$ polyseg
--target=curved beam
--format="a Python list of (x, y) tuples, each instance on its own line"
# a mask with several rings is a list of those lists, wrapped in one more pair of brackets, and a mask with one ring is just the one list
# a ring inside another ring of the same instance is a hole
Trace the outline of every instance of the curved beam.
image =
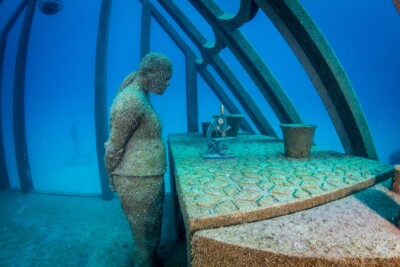
[(235, 14), (229, 14), (225, 13), (219, 16), (218, 15), (218, 19), (221, 24), (227, 30), (233, 30), (239, 28), (246, 23), (255, 17), (259, 9), (258, 5), (252, 0), (241, 0), (239, 9), (237, 13)]
[[(0, 191), (7, 190), (10, 186), (10, 184), (6, 160), (4, 145), (3, 129), (2, 125), (2, 116), (3, 112), (1, 110), (0, 112)], [(2, 103), (2, 81), (4, 66), (4, 59), (8, 33), (6, 34), (1, 33), (0, 36), (0, 103)], [(0, 107), (1, 109), (1, 104)]]
[(365, 116), (351, 84), (344, 70), (332, 49), (316, 25), (308, 14), (298, 0), (254, 0), (271, 20), (290, 46), (304, 67), (315, 87), (328, 111), (346, 153), (372, 159), (378, 159), (373, 141)]
[(219, 53), (222, 49), (226, 47), (226, 45), (214, 32), (215, 37), (215, 41), (214, 43), (208, 42), (207, 43), (203, 45), (203, 49), (201, 51), (203, 59), (205, 59), (210, 56), (206, 56), (208, 55), (215, 55)]
[[(3, 74), (4, 68), (5, 53), (7, 42), (9, 32), (29, 2), (29, 0), (24, 0), (26, 1), (22, 1), (8, 21), (0, 34), (0, 104), (2, 101)], [(2, 117), (2, 113), (0, 110), (0, 191), (8, 189), (10, 185), (5, 153), (4, 144)]]
[(38, 0), (31, 0), (27, 7), (21, 31), (18, 47), (16, 63), (15, 67), (14, 80), (13, 105), (14, 143), (20, 186), (22, 193), (26, 194), (33, 189), (33, 185), (30, 166), (26, 139), (25, 110), (25, 88), (26, 66), (31, 28), (37, 1)]

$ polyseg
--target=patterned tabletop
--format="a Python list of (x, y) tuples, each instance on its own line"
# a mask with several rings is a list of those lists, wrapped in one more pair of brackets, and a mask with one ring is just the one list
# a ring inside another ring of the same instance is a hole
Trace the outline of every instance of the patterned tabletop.
[(198, 230), (218, 227), (260, 220), (290, 213), (308, 208), (340, 198), (370, 186), (392, 176), (393, 167), (380, 162), (313, 147), (310, 158), (302, 159), (285, 158), (283, 151), (283, 142), (277, 139), (259, 135), (240, 135), (232, 141), (226, 142), (229, 152), (237, 155), (238, 159), (220, 160), (204, 160), (203, 156), (207, 150), (207, 144), (206, 139), (198, 134), (175, 134), (169, 136), (169, 147), (173, 160), (174, 166), (170, 166), (174, 171), (177, 194), (187, 230), (191, 233)]

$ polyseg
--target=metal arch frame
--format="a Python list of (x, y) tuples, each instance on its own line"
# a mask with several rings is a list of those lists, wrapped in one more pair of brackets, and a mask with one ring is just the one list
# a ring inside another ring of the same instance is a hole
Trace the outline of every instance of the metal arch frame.
[[(215, 17), (207, 7), (199, 10), (214, 29), (216, 38), (216, 43), (223, 43), (227, 45), (238, 59), (255, 83), (264, 97), (270, 105), (281, 122), (288, 123), (301, 123), (302, 121), (296, 110), (276, 79), (251, 45), (241, 33), (239, 30), (227, 31), (219, 23), (218, 18), (222, 13), (212, 1), (207, 1), (207, 4), (212, 6), (216, 15)], [(217, 53), (220, 50), (210, 48), (209, 43), (176, 5), (170, 0), (157, 0), (184, 31), (200, 51), (205, 61), (213, 66), (243, 107), (258, 129), (260, 133), (272, 136), (278, 136), (266, 120), (262, 113), (251, 98), (234, 74), (221, 59)], [(192, 1), (192, 5), (201, 5), (200, 1)], [(211, 23), (209, 17), (213, 18)]]
[[(206, 65), (202, 64), (202, 60), (198, 59), (194, 51), (193, 51), (173, 28), (172, 26), (158, 10), (152, 5), (150, 5), (151, 14), (173, 41), (185, 56), (187, 60), (186, 59), (186, 64), (192, 64), (192, 67), (188, 67), (187, 72), (193, 72), (197, 71), (209, 85), (211, 89), (224, 106), (226, 107), (229, 112), (234, 113), (240, 113), (239, 109), (235, 105), (234, 103), (225, 92), (222, 87), (215, 79), (210, 72), (206, 69)], [(241, 126), (243, 130), (250, 132), (254, 132), (250, 125), (246, 120), (241, 120)], [(197, 101), (197, 94), (196, 96), (196, 103)], [(190, 108), (188, 102), (188, 109)], [(197, 119), (196, 122), (197, 125)]]
[(235, 14), (224, 14), (218, 17), (219, 22), (220, 22), (225, 29), (233, 30), (239, 28), (243, 25), (245, 24), (253, 18), (257, 13), (259, 9), (259, 6), (252, 0), (241, 0), (239, 9), (237, 13)]
[[(377, 154), (367, 122), (353, 88), (342, 67), (328, 43), (311, 18), (297, 0), (242, 0), (238, 14), (232, 17), (222, 16), (218, 8), (213, 1), (199, 0), (190, 0), (193, 4), (213, 27), (216, 35), (216, 43), (211, 46), (176, 6), (169, 0), (158, 0), (188, 35), (200, 50), (204, 60), (201, 65), (191, 50), (184, 50), (187, 56), (187, 69), (191, 78), (187, 88), (196, 83), (193, 73), (197, 70), (210, 85), (222, 102), (227, 104), (227, 108), (233, 110), (237, 109), (210, 74), (205, 67), (207, 63), (212, 65), (247, 112), (261, 133), (276, 136), (274, 131), (260, 111), (253, 103), (251, 98), (232, 72), (218, 54), (223, 47), (227, 46), (241, 62), (277, 115), (281, 122), (301, 122), (300, 117), (275, 78), (261, 59), (237, 28), (248, 22), (260, 8), (270, 18), (297, 56), (314, 84), (332, 120), (346, 153), (373, 159), (377, 159)], [(17, 10), (22, 10), (29, 4), (23, 27), (19, 45), (15, 76), (14, 95), (14, 124), (18, 130), (14, 130), (15, 145), (18, 169), (22, 192), (26, 193), (33, 187), (30, 171), (26, 142), (23, 99), (26, 56), (26, 45), (29, 40), (30, 27), (33, 17), (36, 0), (22, 2)], [(4, 50), (9, 28), (1, 33), (1, 50)], [(6, 168), (2, 168), (2, 178), (1, 182), (6, 181), (5, 185), (9, 186)], [(187, 125), (193, 130), (197, 130), (197, 115), (194, 120)], [(4, 165), (4, 146), (0, 148), (2, 155), (0, 164)], [(197, 104), (191, 111), (193, 116), (197, 114)], [(192, 98), (197, 102), (197, 86)], [(185, 42), (175, 40), (182, 47)], [(152, 16), (157, 11), (152, 7)], [(15, 12), (15, 20), (20, 15)], [(11, 28), (15, 21), (7, 26)], [(0, 138), (3, 139), (2, 134), (0, 127)], [(246, 128), (252, 129), (247, 123)], [(0, 140), (2, 146), (4, 140)]]
[[(371, 134), (365, 117), (360, 104), (345, 72), (339, 61), (323, 35), (299, 2), (298, 0), (242, 0), (238, 13), (230, 19), (223, 19), (229, 16), (224, 15), (222, 10), (211, 0), (189, 0), (193, 5), (213, 28), (217, 44), (224, 44), (217, 47), (212, 47), (183, 14), (170, 0), (157, 0), (175, 20), (200, 50), (204, 59), (214, 66), (217, 54), (223, 46), (227, 46), (241, 63), (270, 105), (281, 122), (288, 123), (301, 123), (300, 117), (275, 78), (263, 61), (237, 28), (249, 21), (250, 17), (242, 14), (254, 14), (259, 9), (253, 8), (255, 4), (269, 17), (299, 59), (314, 85), (331, 118), (346, 153), (372, 159), (378, 158)], [(250, 116), (252, 120), (256, 122), (255, 118)]]
[[(140, 0), (142, 3), (142, 7), (147, 9), (146, 13), (142, 14), (149, 17), (144, 19), (142, 16), (142, 21), (144, 20), (149, 21), (149, 23), (143, 24), (142, 25), (141, 31), (147, 33), (145, 34), (149, 36), (148, 41), (150, 40), (150, 21), (152, 15), (177, 46), (181, 50), (185, 56), (186, 78), (186, 94), (187, 126), (188, 132), (198, 132), (198, 101), (197, 103), (198, 95), (197, 83), (196, 68), (196, 55), (186, 44), (173, 29), (172, 27), (150, 2), (149, 0)], [(148, 53), (150, 49), (150, 43), (141, 43), (141, 47), (148, 46)], [(142, 53), (141, 56), (145, 56)]]
[[(5, 51), (9, 32), (29, 2), (29, 0), (26, 0), (21, 2), (14, 12), (8, 21), (0, 34), (0, 103), (1, 103), (3, 87), (3, 75), (5, 55)], [(8, 171), (5, 154), (2, 121), (1, 111), (0, 113), (0, 191), (7, 190), (10, 186)]]
[(343, 68), (331, 47), (312, 19), (302, 6), (298, 0), (254, 0), (259, 6), (262, 11), (268, 16), (285, 39), (300, 61), (314, 85), (328, 112), (339, 136), (343, 147), (346, 153), (372, 159), (378, 159), (377, 154), (369, 128), (363, 111), (352, 86)]
[(94, 113), (96, 140), (96, 147), (98, 168), (102, 197), (105, 200), (113, 199), (114, 195), (110, 188), (108, 176), (103, 159), (105, 154), (105, 150), (104, 143), (106, 142), (108, 134), (107, 97), (107, 90), (106, 86), (107, 82), (107, 65), (108, 45), (109, 25), (111, 13), (112, 0), (102, 0), (99, 18), (97, 39), (96, 52), (95, 70), (94, 103), (95, 108)]
[[(261, 58), (248, 40), (243, 35), (239, 29), (227, 29), (221, 24), (219, 18), (223, 12), (214, 1), (204, 0), (189, 0), (192, 4), (208, 22), (213, 27), (215, 35), (219, 37), (236, 57), (253, 81), (278, 118), (283, 123), (301, 123), (302, 121), (294, 106), (278, 81)], [(248, 9), (252, 6), (248, 5)]]
[[(207, 64), (211, 64), (232, 93), (236, 98), (248, 115), (260, 133), (276, 137), (277, 135), (271, 126), (244, 87), (237, 78), (226, 63), (221, 58), (217, 53), (218, 49), (210, 48), (210, 44), (206, 38), (202, 35), (194, 25), (174, 3), (170, 0), (158, 0), (158, 1), (196, 46), (199, 50), (203, 57), (203, 66)], [(220, 43), (217, 40), (216, 43)]]
[(27, 147), (25, 117), (25, 89), (26, 67), (29, 40), (30, 38), (31, 28), (37, 2), (37, 0), (33, 0), (28, 3), (23, 23), (19, 40), (18, 46), (16, 63), (14, 75), (13, 104), (14, 143), (17, 166), (21, 190), (24, 195), (34, 188), (31, 174), (31, 170), (29, 162), (29, 156)]

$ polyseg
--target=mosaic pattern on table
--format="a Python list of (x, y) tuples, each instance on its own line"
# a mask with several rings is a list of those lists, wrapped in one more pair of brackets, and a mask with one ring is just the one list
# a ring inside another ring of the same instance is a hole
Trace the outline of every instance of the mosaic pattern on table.
[(283, 153), (283, 144), (280, 140), (257, 135), (243, 135), (228, 144), (229, 152), (238, 155), (238, 160), (204, 160), (202, 156), (207, 148), (205, 139), (197, 135), (171, 135), (170, 142), (175, 164), (177, 186), (181, 194), (185, 209), (190, 219), (230, 214), (245, 211), (270, 208), (277, 205), (294, 203), (319, 196), (332, 193), (342, 188), (353, 186), (369, 179), (383, 180), (391, 175), (393, 168), (375, 161), (330, 151), (326, 151), (313, 147), (311, 159), (294, 159), (286, 158)]

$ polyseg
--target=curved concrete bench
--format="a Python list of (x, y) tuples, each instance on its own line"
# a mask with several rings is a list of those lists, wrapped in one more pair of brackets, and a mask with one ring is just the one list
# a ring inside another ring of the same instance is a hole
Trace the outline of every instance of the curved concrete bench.
[(389, 189), (391, 181), (388, 181), (353, 195), (307, 210), (267, 220), (215, 229), (197, 231), (192, 237), (192, 266), (319, 266), (400, 266), (400, 230), (395, 226), (400, 206), (400, 196)]

